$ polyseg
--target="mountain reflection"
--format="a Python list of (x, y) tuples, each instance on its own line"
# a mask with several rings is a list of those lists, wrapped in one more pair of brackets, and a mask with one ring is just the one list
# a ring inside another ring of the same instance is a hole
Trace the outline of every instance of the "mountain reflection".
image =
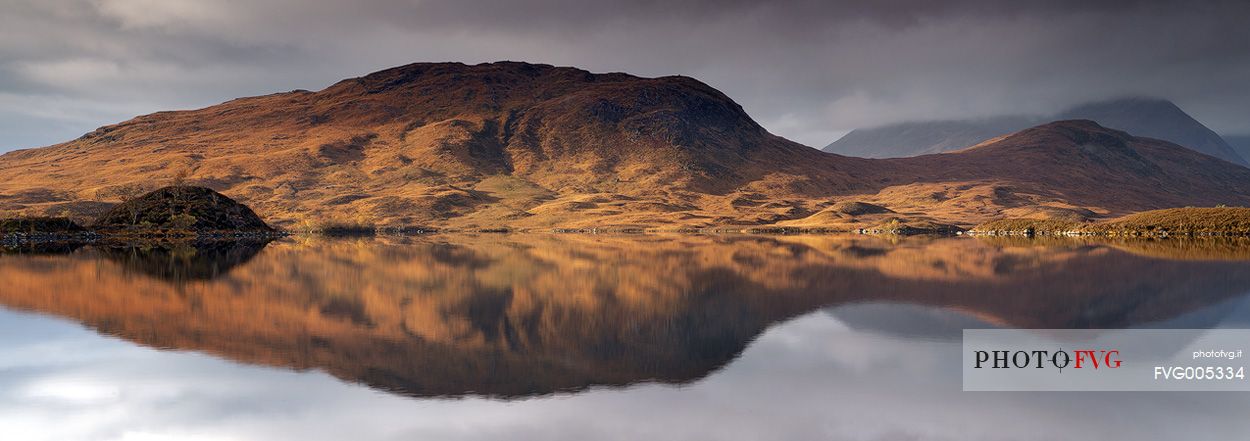
[[(698, 236), (488, 235), (355, 240), (295, 240), (202, 249), (90, 248), (59, 256), (0, 256), (0, 305), (68, 317), (103, 332), (149, 346), (202, 351), (241, 362), (324, 371), (343, 379), (410, 396), (482, 396), (514, 398), (649, 381), (680, 384), (702, 378), (734, 358), (769, 325), (818, 309), (839, 307), (865, 317), (875, 309), (860, 304), (899, 304), (953, 311), (955, 319), (927, 315), (947, 335), (964, 326), (991, 325), (1038, 328), (1125, 327), (1162, 321), (1215, 304), (1250, 290), (1250, 262), (1185, 251), (1199, 260), (1175, 260), (1123, 246), (1073, 242), (1047, 244), (922, 238), (894, 242), (872, 237), (830, 236), (738, 237)], [(900, 336), (922, 332), (926, 325), (899, 329)], [(903, 321), (916, 323), (915, 313), (897, 315)], [(864, 327), (883, 321), (867, 318)]]

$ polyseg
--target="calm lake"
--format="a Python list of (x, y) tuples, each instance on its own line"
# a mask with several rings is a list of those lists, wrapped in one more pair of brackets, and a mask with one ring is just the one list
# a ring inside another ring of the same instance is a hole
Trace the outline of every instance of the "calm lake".
[(86, 247), (35, 252), (10, 249), (0, 256), (0, 440), (400, 440), (417, 439), (626, 440), (1106, 440), (1243, 439), (1250, 430), (1250, 393), (982, 393), (961, 391), (960, 335), (964, 328), (1250, 328), (1250, 244), (1221, 242), (1047, 242), (961, 238), (888, 239), (860, 236), (768, 236), (487, 234), (355, 239), (289, 238), (274, 242), (171, 248)]

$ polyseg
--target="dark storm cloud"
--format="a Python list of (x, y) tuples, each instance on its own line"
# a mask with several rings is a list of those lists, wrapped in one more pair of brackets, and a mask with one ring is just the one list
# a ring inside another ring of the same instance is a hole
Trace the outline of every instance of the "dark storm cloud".
[(302, 88), (318, 89), (342, 78), (415, 61), (481, 62), (508, 59), (577, 66), (596, 71), (624, 71), (647, 76), (678, 74), (693, 76), (725, 91), (772, 131), (810, 145), (822, 145), (853, 128), (907, 120), (1047, 112), (1082, 101), (1122, 95), (1167, 96), (1220, 132), (1250, 132), (1250, 87), (1250, 7), (1246, 2), (1084, 1), (1013, 2), (978, 0), (940, 2), (916, 0), (854, 1), (659, 1), (613, 2), (586, 0), (493, 1), (127, 0), (0, 0), (0, 150), (54, 143), (139, 113), (208, 105), (239, 96)]

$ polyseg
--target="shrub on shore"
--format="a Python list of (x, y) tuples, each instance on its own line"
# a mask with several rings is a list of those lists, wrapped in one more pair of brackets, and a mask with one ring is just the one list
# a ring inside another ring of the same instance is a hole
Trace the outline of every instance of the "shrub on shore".
[(363, 218), (349, 219), (338, 218), (322, 219), (306, 218), (296, 223), (293, 230), (298, 233), (331, 236), (372, 236), (378, 233), (379, 227)]
[(21, 217), (9, 219), (0, 219), (0, 235), (4, 235), (18, 233), (30, 234), (39, 233), (76, 233), (86, 231), (83, 227), (69, 219), (64, 217)]

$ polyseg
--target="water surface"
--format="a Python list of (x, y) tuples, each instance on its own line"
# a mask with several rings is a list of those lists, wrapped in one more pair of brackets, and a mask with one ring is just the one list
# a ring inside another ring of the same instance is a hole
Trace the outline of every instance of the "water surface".
[(100, 440), (161, 439), (747, 439), (946, 440), (989, 439), (1235, 439), (1250, 430), (1250, 396), (1231, 393), (961, 393), (959, 337), (962, 328), (1246, 327), (1250, 322), (1250, 264), (1241, 245), (1222, 243), (1130, 242), (1114, 244), (917, 238), (898, 241), (854, 236), (745, 236), (440, 235), (356, 240), (288, 239), (279, 242), (171, 247), (92, 247), (0, 254), (0, 438)]

